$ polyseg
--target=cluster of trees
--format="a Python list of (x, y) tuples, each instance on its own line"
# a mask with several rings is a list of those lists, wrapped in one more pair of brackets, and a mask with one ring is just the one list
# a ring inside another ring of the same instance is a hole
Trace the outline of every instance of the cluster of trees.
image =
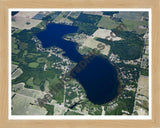
[(49, 15), (47, 15), (47, 16), (42, 18), (42, 20), (47, 21), (49, 21), (53, 18)]
[(73, 17), (67, 17), (74, 22), (73, 25), (74, 26), (78, 26), (78, 33), (82, 33), (82, 32), (88, 35), (92, 35), (97, 29), (98, 28), (97, 25), (99, 21), (101, 18), (101, 16), (92, 15), (86, 14), (81, 13), (77, 19), (71, 18)]
[(71, 17), (72, 16), (68, 16), (67, 18), (72, 21), (75, 21), (75, 18)]
[(105, 11), (104, 10), (103, 15), (107, 15), (114, 16), (112, 15), (120, 12), (118, 11)]
[(29, 42), (31, 39), (33, 35), (34, 34), (30, 31), (32, 30), (27, 30), (25, 29), (23, 30), (18, 33), (14, 33), (13, 36), (13, 37), (17, 37), (15, 38), (19, 40), (22, 42)]
[(84, 33), (88, 35), (92, 35), (97, 29), (98, 27), (95, 25), (88, 23), (78, 22), (73, 24), (76, 26), (78, 26), (78, 33)]
[[(128, 79), (123, 79), (123, 83), (126, 85), (135, 85), (136, 88), (137, 86), (137, 82), (139, 77), (139, 73), (140, 69), (141, 69), (139, 64), (137, 65), (124, 64), (123, 62), (121, 63), (115, 64), (116, 66), (120, 68), (121, 67), (123, 67), (122, 71), (128, 72), (127, 73), (127, 74), (131, 73), (133, 78), (132, 80), (134, 81), (132, 82)], [(129, 70), (131, 72), (128, 73)]]
[(44, 106), (48, 112), (47, 113), (46, 115), (53, 115), (54, 111), (54, 106), (52, 105), (45, 104)]
[(145, 76), (148, 76), (149, 74), (149, 70), (147, 69), (141, 69), (141, 74)]
[(51, 13), (48, 15), (42, 18), (43, 21), (47, 22), (52, 20), (56, 18), (61, 12), (54, 12), (52, 13)]
[(97, 38), (95, 38), (95, 39), (104, 43), (107, 44), (111, 45), (111, 52), (115, 53), (113, 54), (119, 54), (117, 55), (121, 58), (119, 59), (126, 60), (132, 60), (140, 58), (140, 57), (142, 54), (143, 49), (144, 45), (144, 40), (142, 38), (142, 34), (141, 36), (135, 33), (127, 31), (118, 31), (114, 29), (113, 32), (117, 34), (116, 35), (122, 38), (122, 40), (116, 41), (109, 41), (105, 39)]
[[(123, 96), (123, 99), (119, 99), (119, 101), (117, 101), (118, 105), (114, 110), (107, 111), (106, 109), (106, 115), (122, 115), (123, 114), (122, 110), (129, 112), (131, 115), (133, 111), (135, 97), (135, 93), (132, 91), (124, 91), (124, 94), (126, 95)], [(132, 97), (130, 98), (127, 97)], [(126, 97), (125, 99), (124, 97), (125, 97)]]
[(97, 15), (83, 14), (82, 12), (77, 19), (77, 21), (81, 22), (88, 23), (92, 24), (97, 25), (99, 21), (101, 18), (101, 16)]
[[(54, 99), (56, 99), (57, 102), (61, 104), (63, 102), (64, 94), (64, 87), (61, 83), (61, 85), (58, 83), (53, 83), (49, 85), (49, 89), (51, 94), (53, 95)], [(53, 81), (53, 80), (52, 79), (52, 81)]]

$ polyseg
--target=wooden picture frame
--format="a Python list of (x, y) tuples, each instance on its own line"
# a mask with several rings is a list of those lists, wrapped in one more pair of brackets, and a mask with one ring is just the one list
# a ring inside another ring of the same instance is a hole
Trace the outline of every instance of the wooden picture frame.
[[(58, 127), (65, 128), (75, 127), (78, 128), (84, 127), (85, 128), (95, 127), (100, 127), (104, 128), (109, 127), (115, 127), (113, 128), (119, 127), (123, 128), (124, 127), (139, 127), (152, 128), (150, 127), (156, 128), (160, 127), (160, 118), (159, 120), (160, 112), (160, 92), (159, 83), (160, 85), (159, 73), (160, 69), (158, 64), (160, 63), (158, 59), (159, 51), (159, 47), (158, 43), (160, 40), (160, 36), (159, 38), (160, 30), (159, 32), (160, 24), (159, 26), (160, 19), (158, 16), (160, 13), (160, 4), (159, 0), (140, 0), (142, 1), (136, 0), (132, 1), (124, 0), (118, 0), (112, 1), (108, 0), (104, 1), (98, 1), (90, 0), (92, 1), (76, 0), (72, 1), (58, 0), (52, 0), (54, 1), (47, 0), (43, 1), (43, 0), (28, 1), (22, 0), (10, 1), (12, 0), (0, 0), (0, 67), (0, 83), (1, 87), (0, 92), (0, 128), (8, 128), (12, 127), (21, 128), (25, 128), (29, 127), (31, 128), (36, 127), (40, 128), (45, 127), (51, 128), (52, 127), (60, 128)], [(148, 120), (135, 120), (137, 119), (131, 120), (91, 120), (44, 120), (9, 120), (8, 99), (9, 99), (8, 94), (8, 83), (9, 85), (8, 77), (9, 67), (8, 69), (9, 61), (8, 62), (9, 53), (8, 48), (9, 36), (8, 32), (9, 28), (8, 26), (9, 22), (8, 18), (10, 8), (133, 8), (131, 9), (138, 8), (151, 8), (152, 12), (152, 29), (151, 33), (152, 37), (152, 78), (152, 115), (152, 119)]]

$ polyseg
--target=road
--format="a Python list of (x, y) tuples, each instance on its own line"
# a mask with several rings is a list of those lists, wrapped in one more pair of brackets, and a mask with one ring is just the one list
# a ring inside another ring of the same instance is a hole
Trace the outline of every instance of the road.
[[(141, 58), (141, 64), (140, 65), (142, 66), (140, 66), (142, 69), (143, 56), (145, 52), (145, 46), (147, 42), (147, 38), (144, 38), (144, 42), (145, 40), (144, 44), (143, 51)], [(134, 112), (135, 108), (136, 104), (135, 106), (136, 103), (137, 91), (136, 89), (135, 101), (134, 102), (133, 112)], [(146, 33), (147, 35), (148, 30), (147, 28), (145, 35)], [(141, 74), (141, 70), (139, 73), (139, 77)], [(137, 88), (138, 90), (138, 85)], [(132, 113), (132, 114), (133, 114), (134, 113)]]

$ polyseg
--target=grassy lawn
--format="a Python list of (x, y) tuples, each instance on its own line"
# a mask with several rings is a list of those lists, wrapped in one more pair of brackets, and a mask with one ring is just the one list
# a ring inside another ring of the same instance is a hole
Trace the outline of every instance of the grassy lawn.
[(60, 19), (64, 19), (63, 14), (64, 13), (60, 13), (54, 20), (56, 22), (62, 20)]
[(50, 79), (52, 78), (48, 79), (49, 81), (49, 87), (50, 91), (53, 95), (53, 97), (58, 103), (62, 103), (63, 102), (64, 94), (64, 88), (62, 83), (60, 86), (60, 82), (61, 83), (57, 77), (57, 75), (55, 75), (54, 79)]
[(42, 57), (39, 57), (37, 60), (38, 63), (45, 63), (47, 61), (46, 58)]
[(78, 49), (78, 52), (83, 55), (90, 51), (92, 51), (92, 49), (87, 47), (83, 47), (83, 49)]
[(54, 111), (54, 106), (52, 105), (45, 104), (44, 106), (48, 112), (47, 113), (46, 115), (53, 115)]
[(32, 68), (36, 68), (40, 65), (38, 63), (34, 62), (31, 63), (30, 62), (28, 66)]
[(113, 29), (117, 27), (120, 23), (114, 21), (108, 17), (104, 17), (104, 15), (99, 22), (97, 26), (100, 27), (107, 29)]
[(124, 19), (122, 19), (123, 23), (127, 26), (128, 31), (135, 31), (139, 34), (142, 34), (146, 32), (146, 29), (142, 29), (138, 27), (141, 26), (148, 26), (148, 22), (146, 21), (136, 21)]
[(26, 81), (26, 84), (30, 86), (34, 87), (33, 81), (33, 77), (32, 77)]
[(18, 65), (20, 63), (13, 61), (12, 60), (12, 64), (14, 64)]
[(46, 28), (45, 23), (47, 22), (43, 21), (39, 23), (36, 27), (37, 28), (44, 28), (45, 29)]

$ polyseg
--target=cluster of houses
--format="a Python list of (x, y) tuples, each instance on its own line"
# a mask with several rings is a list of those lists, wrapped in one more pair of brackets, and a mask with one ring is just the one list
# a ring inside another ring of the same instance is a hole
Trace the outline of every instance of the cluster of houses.
[(42, 43), (35, 37), (33, 37), (33, 39), (36, 43), (36, 47), (37, 51), (46, 52), (50, 53), (48, 55), (49, 58), (52, 54), (53, 55), (61, 59), (63, 61), (53, 62), (52, 66), (53, 68), (62, 70), (62, 74), (66, 74), (69, 70), (72, 64), (72, 63), (68, 58), (63, 56), (62, 53), (63, 55), (63, 50), (57, 47), (45, 48), (42, 47)]
[(118, 56), (119, 55), (116, 55), (112, 53), (111, 54), (109, 58), (111, 62), (116, 63), (120, 63), (121, 62)]

